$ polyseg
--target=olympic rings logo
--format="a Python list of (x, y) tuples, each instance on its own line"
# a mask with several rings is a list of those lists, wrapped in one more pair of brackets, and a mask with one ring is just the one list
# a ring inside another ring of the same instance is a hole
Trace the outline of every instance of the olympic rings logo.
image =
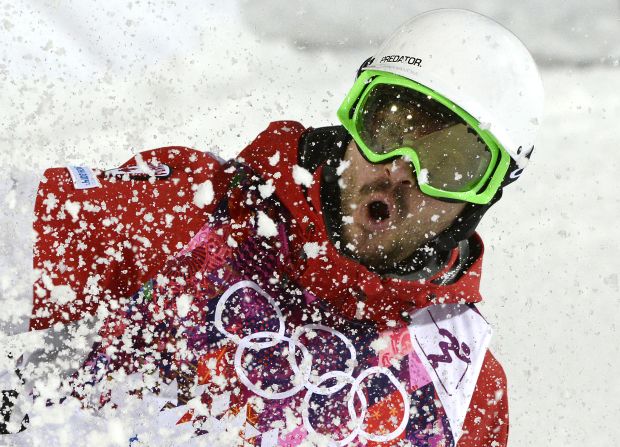
[[(225, 337), (237, 345), (234, 360), (234, 367), (240, 381), (249, 389), (259, 396), (271, 400), (288, 398), (303, 390), (307, 390), (302, 402), (301, 410), (304, 427), (309, 434), (317, 434), (309, 419), (311, 397), (315, 395), (327, 396), (336, 393), (350, 384), (352, 389), (347, 393), (347, 408), (354, 428), (349, 435), (340, 440), (335, 440), (333, 445), (344, 446), (351, 443), (357, 436), (375, 442), (386, 442), (397, 438), (406, 428), (410, 412), (409, 398), (404, 387), (388, 368), (377, 366), (368, 368), (354, 378), (353, 373), (357, 360), (355, 347), (345, 335), (335, 329), (319, 324), (310, 324), (297, 327), (290, 336), (286, 336), (285, 321), (280, 308), (273, 298), (253, 282), (245, 280), (237, 283), (228, 289), (220, 298), (215, 310), (214, 325)], [(225, 330), (222, 317), (228, 299), (238, 291), (245, 288), (253, 289), (273, 307), (279, 323), (277, 331), (262, 331), (241, 337)], [(368, 410), (367, 400), (361, 388), (364, 380), (370, 375), (385, 375), (401, 396), (403, 404), (403, 415), (398, 427), (388, 434), (375, 434), (365, 431), (363, 426)], [(242, 364), (243, 354), (247, 349), (260, 350), (274, 347), (285, 342), (288, 346), (288, 360), (295, 375), (291, 388), (284, 391), (273, 391), (262, 388), (251, 382)], [(327, 372), (317, 377), (312, 374), (312, 356), (307, 347), (300, 341), (300, 337), (308, 331), (324, 331), (341, 340), (347, 348), (349, 355), (344, 371), (336, 370)], [(361, 404), (360, 415), (355, 408), (355, 397)], [(301, 352), (302, 359), (299, 365), (296, 357), (297, 349)], [(330, 386), (322, 386), (326, 382), (335, 379), (336, 383)]]

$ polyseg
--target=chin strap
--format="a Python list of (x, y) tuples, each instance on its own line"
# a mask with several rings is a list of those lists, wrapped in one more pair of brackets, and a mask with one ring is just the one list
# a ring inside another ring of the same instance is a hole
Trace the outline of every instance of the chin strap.
[(465, 208), (449, 228), (440, 233), (427, 244), (439, 251), (450, 250), (458, 246), (459, 242), (468, 239), (474, 234), (475, 230), (481, 219), (491, 206), (501, 198), (502, 194), (502, 189), (500, 188), (493, 198), (488, 204), (482, 205), (468, 203)]

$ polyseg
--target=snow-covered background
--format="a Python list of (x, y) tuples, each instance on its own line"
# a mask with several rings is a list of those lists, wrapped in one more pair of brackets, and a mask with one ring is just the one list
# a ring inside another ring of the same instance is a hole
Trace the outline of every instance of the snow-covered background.
[(528, 170), (486, 217), (480, 228), (486, 247), (482, 310), (495, 327), (493, 348), (508, 373), (511, 402), (511, 446), (613, 446), (620, 435), (620, 319), (619, 252), (620, 90), (620, 4), (617, 0), (477, 1), (300, 1), (189, 1), (183, 2), (18, 0), (0, 4), (0, 336), (24, 330), (30, 307), (30, 227), (33, 193), (45, 167), (78, 164), (114, 168), (142, 149), (175, 144), (213, 151), (225, 158), (233, 156), (273, 119), (294, 119), (313, 126), (335, 124), (337, 107), (352, 83), (356, 69), (390, 31), (415, 13), (441, 6), (465, 7), (490, 15), (511, 28), (531, 48), (541, 66), (546, 92), (546, 111), (540, 139)]

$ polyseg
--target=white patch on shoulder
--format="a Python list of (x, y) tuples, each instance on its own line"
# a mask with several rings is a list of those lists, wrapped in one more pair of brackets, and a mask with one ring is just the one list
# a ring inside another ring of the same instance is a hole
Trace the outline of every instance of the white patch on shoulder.
[(92, 169), (82, 166), (68, 166), (67, 168), (72, 179), (75, 189), (87, 189), (91, 188), (102, 187), (99, 181), (95, 175)]

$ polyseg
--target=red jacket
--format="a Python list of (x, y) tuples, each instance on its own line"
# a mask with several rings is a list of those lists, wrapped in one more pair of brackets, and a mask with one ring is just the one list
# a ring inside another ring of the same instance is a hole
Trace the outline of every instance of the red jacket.
[[(169, 175), (158, 177), (122, 173), (143, 162), (133, 158), (115, 172), (96, 171), (101, 187), (77, 190), (66, 168), (46, 170), (35, 204), (37, 239), (34, 264), (41, 274), (34, 287), (34, 305), (31, 329), (45, 328), (55, 323), (78, 320), (86, 313), (93, 313), (99, 304), (114, 298), (136, 295), (147, 281), (175, 265), (174, 255), (191, 241), (194, 236), (226, 209), (226, 220), (241, 221), (251, 214), (253, 219), (257, 216), (255, 207), (245, 204), (254, 187), (238, 188), (238, 174), (230, 163), (223, 166), (213, 157), (203, 152), (180, 147), (169, 147), (143, 152), (140, 157), (155, 171), (165, 165), (170, 168)], [(307, 190), (293, 181), (292, 168), (297, 162), (297, 144), (305, 129), (296, 122), (275, 122), (236, 158), (260, 179), (275, 187), (273, 199), (291, 216), (286, 229), (289, 243), (282, 249), (286, 264), (276, 263), (282, 274), (309, 296), (322, 298), (346, 321), (354, 318), (360, 296), (364, 296), (365, 318), (385, 329), (388, 320), (396, 320), (403, 309), (421, 309), (437, 303), (475, 303), (480, 301), (479, 286), (482, 258), (481, 254), (457, 281), (448, 285), (437, 285), (430, 281), (409, 281), (379, 276), (352, 260), (343, 256), (330, 244), (323, 221), (319, 193), (320, 171), (314, 172), (314, 184)], [(506, 445), (508, 426), (506, 382), (503, 370), (490, 352), (485, 351), (458, 446)], [(225, 232), (219, 244), (232, 251), (247, 235), (232, 225)], [(320, 257), (303, 256), (304, 246), (313, 242), (324, 248)], [(444, 271), (452, 266), (457, 256), (456, 250)], [(279, 218), (266, 208), (266, 216)], [(345, 277), (348, 281), (333, 281)]]

